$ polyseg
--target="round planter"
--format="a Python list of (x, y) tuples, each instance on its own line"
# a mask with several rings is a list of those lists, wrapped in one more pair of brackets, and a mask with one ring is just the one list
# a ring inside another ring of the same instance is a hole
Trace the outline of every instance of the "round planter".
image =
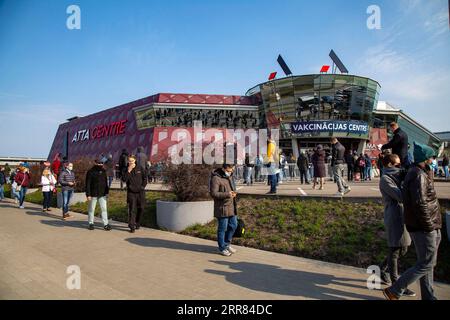
[(157, 224), (161, 228), (171, 231), (179, 232), (190, 226), (197, 224), (205, 224), (214, 219), (214, 201), (182, 202), (174, 202), (157, 200), (156, 204)]

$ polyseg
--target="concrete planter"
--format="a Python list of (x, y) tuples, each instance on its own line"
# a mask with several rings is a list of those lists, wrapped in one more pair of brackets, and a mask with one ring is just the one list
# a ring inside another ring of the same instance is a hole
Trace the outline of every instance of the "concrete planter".
[(156, 206), (157, 220), (157, 225), (161, 228), (172, 231), (178, 232), (183, 230), (190, 226), (197, 224), (205, 224), (214, 219), (214, 201), (184, 202), (179, 202), (163, 201), (157, 200)]
[[(85, 193), (73, 193), (73, 194), (69, 203), (69, 205), (72, 205), (81, 202), (85, 202), (87, 201)], [(62, 208), (63, 199), (62, 192), (58, 192), (57, 195), (57, 208)]]

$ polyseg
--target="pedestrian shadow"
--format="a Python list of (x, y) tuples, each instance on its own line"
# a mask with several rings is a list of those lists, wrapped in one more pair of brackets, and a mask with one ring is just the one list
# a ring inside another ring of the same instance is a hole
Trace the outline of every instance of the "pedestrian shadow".
[(230, 267), (231, 271), (205, 269), (206, 273), (222, 276), (228, 281), (232, 283), (252, 290), (282, 295), (293, 296), (299, 296), (314, 299), (326, 300), (347, 299), (360, 299), (373, 300), (378, 298), (369, 295), (354, 293), (354, 289), (364, 290), (370, 290), (363, 286), (359, 286), (348, 282), (358, 282), (358, 279), (341, 278), (330, 275), (305, 271), (284, 269), (278, 266), (247, 262), (215, 261), (209, 261), (217, 264)]
[(176, 250), (183, 250), (196, 252), (209, 253), (213, 253), (217, 252), (217, 248), (214, 246), (206, 245), (192, 244), (174, 241), (165, 240), (161, 239), (143, 238), (127, 238), (126, 241), (133, 244), (143, 246), (145, 247), (164, 248)]

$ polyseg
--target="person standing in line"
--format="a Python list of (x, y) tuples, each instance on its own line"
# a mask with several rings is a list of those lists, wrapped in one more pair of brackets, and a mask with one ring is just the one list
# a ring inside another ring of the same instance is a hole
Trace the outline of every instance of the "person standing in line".
[(364, 154), (365, 168), (365, 180), (367, 180), (371, 181), (372, 179), (372, 165), (370, 157), (369, 158), (368, 154)]
[(447, 154), (444, 154), (443, 160), (442, 161), (442, 165), (444, 172), (444, 176), (447, 181), (450, 177), (449, 168), (449, 158)]
[[(88, 224), (89, 222), (88, 230), (94, 230), (94, 218), (97, 201), (99, 203), (101, 210), (101, 215), (105, 232), (106, 231), (110, 231), (111, 227), (108, 222), (107, 206), (107, 202), (109, 190), (108, 174), (104, 167), (103, 159), (100, 158), (95, 161), (95, 165), (87, 172), (86, 177), (86, 196), (89, 203), (88, 208)], [(110, 161), (109, 159), (106, 161)]]
[(344, 157), (345, 153), (345, 147), (340, 143), (336, 137), (331, 137), (332, 151), (332, 157), (331, 164), (333, 172), (334, 178), (338, 187), (338, 191), (337, 195), (342, 196), (347, 193), (351, 191), (351, 189), (345, 181), (343, 176), (345, 159)]
[(4, 169), (4, 173), (6, 178), (6, 183), (9, 184), (11, 183), (10, 177), (12, 169), (11, 171), (11, 169), (8, 163), (5, 163)]
[(4, 192), (4, 186), (6, 183), (7, 182), (5, 173), (5, 169), (4, 167), (0, 167), (0, 202), (1, 202), (5, 199)]
[(300, 174), (300, 181), (302, 185), (305, 181), (306, 184), (310, 184), (307, 173), (309, 168), (309, 161), (307, 156), (304, 151), (301, 151), (301, 152), (297, 160), (297, 166), (299, 170)]
[(128, 157), (129, 155), (126, 149), (122, 149), (122, 152), (119, 158), (119, 169), (120, 187), (122, 191), (123, 189), (123, 181), (122, 176), (125, 170), (127, 170), (128, 164)]
[(389, 126), (391, 131), (393, 132), (393, 136), (391, 140), (386, 144), (384, 144), (381, 148), (382, 151), (386, 149), (392, 149), (392, 154), (397, 154), (400, 158), (403, 167), (407, 169), (408, 157), (408, 137), (406, 133), (402, 130), (396, 122), (391, 122)]
[(404, 206), (405, 224), (408, 231), (409, 231), (414, 244), (417, 257), (416, 264), (401, 275), (399, 279), (391, 286), (382, 291), (387, 300), (398, 300), (406, 288), (418, 280), (420, 281), (421, 300), (436, 300), (433, 287), (433, 282), (434, 268), (437, 262), (437, 258), (438, 250), (441, 239), (442, 216), (438, 199), (434, 188), (434, 184), (430, 167), (435, 154), (434, 150), (427, 146), (414, 142), (414, 165), (409, 170), (404, 180), (402, 193)]
[(288, 156), (287, 160), (289, 173), (290, 179), (291, 181), (294, 180), (295, 176), (295, 171), (296, 159), (295, 157), (291, 152)]
[(128, 158), (128, 167), (126, 171), (124, 171), (122, 179), (126, 183), (127, 189), (128, 220), (128, 224), (131, 233), (133, 233), (140, 228), (141, 223), (144, 211), (145, 201), (145, 189), (147, 182), (147, 175), (144, 168), (138, 165), (136, 160), (136, 156), (130, 155)]
[(27, 191), (29, 185), (31, 180), (31, 174), (29, 173), (29, 169), (28, 164), (24, 163), (19, 166), (19, 170), (14, 179), (17, 185), (16, 189), (16, 193), (18, 193), (19, 199), (19, 208), (24, 209), (23, 205)]
[[(396, 282), (399, 277), (398, 270), (398, 261), (401, 256), (405, 256), (411, 243), (411, 238), (404, 224), (403, 201), (401, 187), (402, 179), (400, 158), (394, 153), (383, 158), (383, 164), (385, 169), (385, 173), (380, 179), (379, 186), (384, 207), (384, 222), (389, 250), (388, 255), (380, 266), (381, 274), (381, 279), (384, 284), (389, 285)], [(402, 295), (406, 296), (416, 296), (414, 292), (406, 288)]]
[(365, 170), (366, 163), (365, 158), (363, 154), (360, 154), (360, 155), (357, 160), (358, 170), (359, 168), (360, 174), (360, 178), (361, 182), (366, 180), (366, 168)]
[(55, 174), (57, 179), (58, 179), (60, 174), (61, 168), (61, 153), (57, 153), (55, 156), (51, 165), (51, 167), (53, 174)]
[(245, 170), (244, 171), (245, 173), (244, 178), (245, 176), (244, 183), (248, 184), (246, 185), (248, 186), (253, 185), (253, 177), (252, 172), (255, 165), (254, 164), (250, 162), (250, 159), (249, 154), (246, 154), (245, 159), (244, 165)]
[(15, 204), (17, 204), (19, 200), (19, 195), (17, 191), (16, 192), (17, 187), (17, 183), (15, 181), (15, 177), (20, 170), (19, 171), (19, 167), (15, 168), (17, 169), (11, 171), (10, 179), (11, 183), (11, 198), (13, 199)]
[(314, 167), (312, 159), (313, 154), (314, 156), (314, 152), (312, 149), (305, 153), (308, 158), (309, 165), (308, 176), (309, 174), (308, 180), (310, 181), (314, 179)]
[(277, 178), (276, 174), (277, 168), (277, 164), (279, 161), (276, 145), (274, 140), (269, 138), (268, 140), (267, 153), (267, 165), (268, 177), (268, 181), (270, 185), (270, 190), (267, 194), (276, 194), (277, 190)]
[(42, 191), (43, 195), (43, 212), (51, 211), (50, 206), (51, 208), (52, 196), (56, 187), (56, 183), (57, 183), (56, 179), (48, 167), (44, 167), (41, 178)]
[(108, 189), (111, 188), (112, 183), (114, 179), (114, 174), (115, 163), (114, 165), (112, 154), (109, 154), (106, 158), (103, 166), (106, 170), (107, 177), (108, 181)]
[(261, 182), (262, 180), (262, 176), (261, 172), (263, 161), (262, 157), (259, 154), (255, 159), (255, 182)]
[(63, 221), (72, 216), (68, 213), (69, 209), (69, 204), (71, 199), (74, 192), (74, 187), (76, 183), (75, 179), (75, 175), (73, 171), (73, 164), (69, 162), (64, 162), (64, 168), (59, 175), (58, 182), (62, 187), (63, 202), (62, 209), (62, 215)]
[(316, 188), (316, 184), (320, 184), (319, 190), (323, 190), (324, 179), (326, 175), (325, 159), (326, 155), (325, 150), (324, 150), (322, 145), (319, 144), (317, 147), (315, 152), (313, 156), (312, 155), (312, 160), (314, 168), (314, 176), (313, 187), (311, 188), (315, 189)]
[(353, 156), (351, 151), (349, 151), (345, 156), (345, 161), (347, 165), (347, 181), (353, 181), (354, 167), (354, 161)]
[(229, 256), (234, 253), (236, 253), (236, 249), (231, 246), (232, 238), (236, 229), (238, 224), (237, 221), (236, 187), (232, 177), (234, 169), (234, 165), (230, 164), (224, 164), (222, 167), (215, 170), (211, 173), (210, 188), (210, 192), (211, 196), (214, 200), (214, 215), (218, 221), (217, 235), (219, 251), (223, 256)]

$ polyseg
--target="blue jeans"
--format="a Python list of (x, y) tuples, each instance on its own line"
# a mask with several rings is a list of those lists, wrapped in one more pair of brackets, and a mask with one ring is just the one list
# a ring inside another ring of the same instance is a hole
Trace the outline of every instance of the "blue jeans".
[(398, 296), (410, 285), (420, 279), (420, 287), (422, 300), (436, 300), (433, 288), (433, 276), (434, 266), (436, 266), (438, 249), (441, 239), (441, 233), (439, 229), (429, 233), (425, 232), (411, 232), (410, 234), (415, 246), (417, 258), (416, 264), (405, 272), (390, 288), (391, 292)]
[(4, 195), (4, 185), (0, 185), (0, 200), (3, 200), (5, 198)]
[(69, 210), (69, 203), (71, 198), (73, 194), (73, 190), (65, 190), (67, 191), (63, 191), (63, 207), (62, 205), (63, 214), (67, 214), (67, 213)]
[(272, 174), (268, 176), (268, 178), (270, 186), (270, 191), (271, 193), (275, 193), (277, 190), (277, 176), (276, 174)]
[(112, 184), (114, 177), (115, 176), (108, 176), (108, 188), (110, 188)]
[(218, 229), (217, 234), (219, 250), (222, 251), (226, 249), (230, 246), (232, 239), (232, 238), (237, 227), (237, 216), (233, 216), (229, 217), (217, 218), (218, 220)]
[(27, 187), (21, 187), (21, 188), (19, 192), (19, 205), (22, 206), (25, 199), (25, 198), (27, 191)]
[(248, 184), (252, 183), (253, 185), (252, 169), (252, 167), (247, 167), (246, 169), (245, 182)]
[(445, 177), (446, 179), (450, 178), (449, 169), (449, 167), (448, 166), (444, 166), (444, 171)]

